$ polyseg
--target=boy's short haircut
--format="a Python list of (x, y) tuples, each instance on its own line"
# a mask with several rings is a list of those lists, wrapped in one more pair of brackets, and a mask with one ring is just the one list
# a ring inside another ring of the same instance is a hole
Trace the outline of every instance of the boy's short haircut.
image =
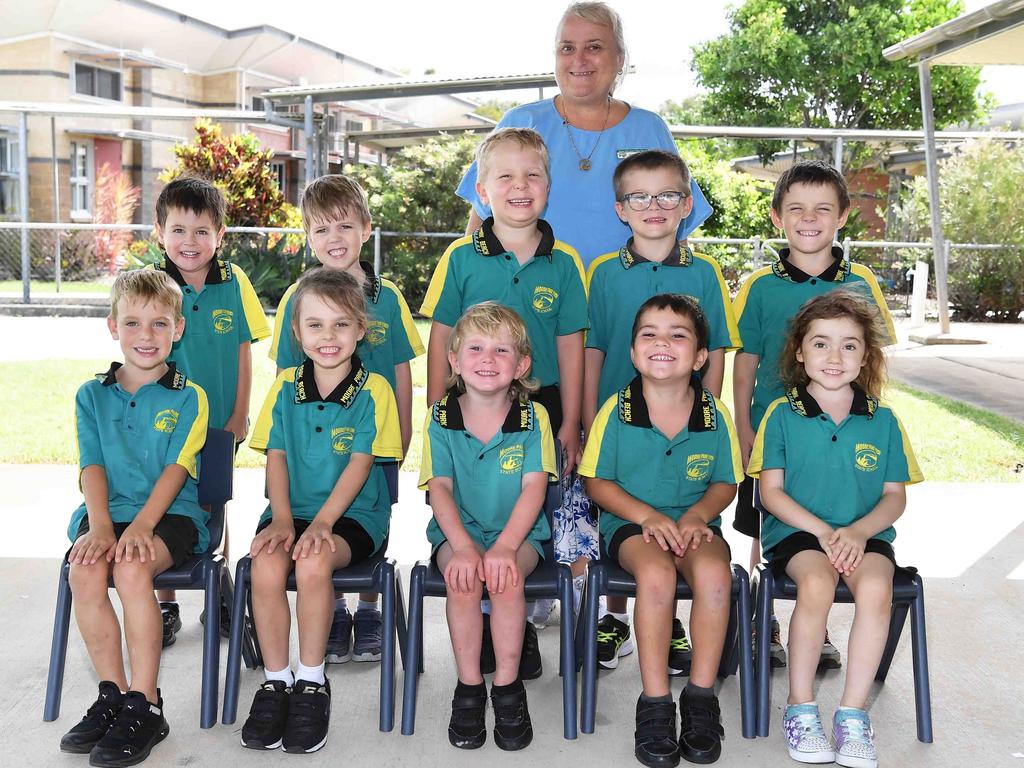
[(195, 177), (180, 177), (169, 182), (161, 191), (156, 204), (157, 221), (161, 229), (165, 226), (169, 209), (189, 210), (197, 216), (209, 214), (213, 220), (214, 226), (219, 230), (225, 225), (226, 211), (226, 201), (221, 191), (207, 180)]
[(800, 183), (810, 185), (827, 185), (833, 187), (837, 196), (841, 212), (848, 210), (851, 204), (848, 188), (843, 174), (832, 166), (820, 160), (798, 162), (784, 171), (776, 183), (772, 201), (772, 208), (777, 214), (781, 214), (784, 196), (788, 192), (792, 185)]
[[(520, 357), (532, 356), (532, 349), (526, 327), (520, 316), (512, 309), (493, 301), (484, 301), (471, 306), (466, 310), (456, 323), (449, 337), (448, 354), (457, 355), (467, 336), (474, 331), (488, 338), (496, 338), (501, 329), (507, 330)], [(526, 402), (531, 394), (539, 389), (539, 382), (527, 373), (523, 377), (512, 382), (509, 389), (509, 398), (514, 402)], [(446, 389), (457, 387), (460, 392), (465, 392), (465, 386), (461, 376), (452, 371), (446, 380)]]
[(688, 319), (693, 323), (697, 335), (698, 349), (707, 349), (710, 335), (709, 325), (705, 314), (697, 301), (689, 296), (676, 293), (663, 293), (651, 297), (642, 304), (636, 313), (631, 332), (631, 343), (635, 343), (636, 337), (641, 327), (640, 322), (644, 313), (649, 310), (656, 310), (669, 309), (675, 314)]
[(182, 308), (183, 300), (181, 289), (170, 275), (161, 270), (151, 269), (137, 269), (121, 272), (116, 278), (111, 291), (111, 316), (116, 323), (118, 312), (118, 304), (121, 299), (140, 302), (144, 304), (154, 301), (171, 308), (174, 321), (182, 320), (183, 316)]
[(530, 128), (521, 128), (509, 127), (494, 130), (481, 142), (476, 151), (477, 172), (478, 180), (482, 183), (486, 178), (489, 163), (495, 149), (499, 144), (514, 142), (523, 150), (532, 150), (538, 153), (542, 161), (547, 178), (550, 183), (550, 159), (547, 147), (541, 135), (536, 131)]
[(624, 175), (631, 171), (651, 171), (663, 169), (673, 170), (679, 174), (681, 181), (680, 191), (687, 197), (692, 194), (691, 185), (691, 175), (687, 165), (681, 156), (675, 153), (659, 149), (651, 149), (642, 151), (629, 156), (620, 162), (613, 173), (613, 183), (616, 200), (621, 200), (622, 195), (627, 193), (622, 187)]
[(303, 226), (308, 234), (313, 224), (342, 219), (346, 216), (357, 216), (363, 224), (370, 224), (372, 220), (366, 193), (356, 180), (348, 176), (340, 174), (328, 174), (313, 180), (304, 190), (301, 202), (301, 211)]
[(345, 271), (329, 270), (319, 267), (307, 272), (299, 281), (292, 299), (292, 331), (298, 340), (302, 303), (305, 297), (312, 295), (318, 296), (338, 309), (349, 312), (360, 327), (367, 328), (367, 309), (363, 286), (351, 275)]

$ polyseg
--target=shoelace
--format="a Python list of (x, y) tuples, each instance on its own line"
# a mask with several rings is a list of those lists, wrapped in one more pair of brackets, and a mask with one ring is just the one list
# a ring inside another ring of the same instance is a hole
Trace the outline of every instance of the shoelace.
[(870, 729), (863, 719), (852, 717), (840, 719), (839, 725), (842, 730), (844, 741), (868, 742), (870, 739)]
[(82, 719), (82, 722), (90, 721), (95, 718), (99, 718), (102, 725), (108, 725), (115, 720), (121, 708), (109, 699), (105, 698), (100, 698), (91, 705)]
[(819, 716), (813, 713), (800, 713), (793, 718), (796, 722), (795, 730), (807, 736), (823, 739), (826, 739), (822, 724)]
[(122, 715), (116, 719), (111, 729), (108, 733), (115, 740), (123, 742), (129, 741), (142, 727), (142, 721), (137, 716), (125, 717), (122, 709)]
[(607, 631), (603, 630), (598, 630), (597, 635), (597, 639), (598, 643), (617, 642), (619, 639), (618, 633), (614, 630)]
[(683, 651), (691, 651), (691, 646), (689, 640), (686, 636), (677, 638), (673, 637), (670, 641), (670, 648)]

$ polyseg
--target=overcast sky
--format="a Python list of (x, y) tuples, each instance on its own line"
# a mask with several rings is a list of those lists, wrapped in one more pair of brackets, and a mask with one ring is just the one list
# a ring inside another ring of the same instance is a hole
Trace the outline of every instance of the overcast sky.
[[(421, 76), (428, 67), (445, 76), (525, 74), (553, 71), (554, 30), (567, 3), (560, 0), (523, 0), (513, 3), (473, 0), (329, 0), (218, 0), (157, 0), (160, 4), (230, 29), (267, 23), (382, 66)], [(678, 100), (699, 92), (689, 67), (692, 46), (727, 32), (726, 3), (719, 0), (660, 0), (633, 2), (611, 1), (622, 17), (634, 72), (616, 94), (639, 106), (656, 110), (666, 99)], [(1024, 101), (1019, 85), (1023, 67), (992, 67), (985, 72), (987, 86), (996, 93), (999, 104)], [(500, 92), (484, 98), (533, 100), (537, 91), (504, 95)], [(966, 0), (968, 11), (987, 5), (986, 0)]]

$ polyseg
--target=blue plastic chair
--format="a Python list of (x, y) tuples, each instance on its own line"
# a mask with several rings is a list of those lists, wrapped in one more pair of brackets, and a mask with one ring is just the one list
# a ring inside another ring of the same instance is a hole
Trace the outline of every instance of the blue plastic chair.
[[(933, 742), (926, 634), (923, 581), (915, 568), (905, 567), (896, 569), (893, 582), (893, 601), (888, 639), (875, 678), (877, 682), (884, 683), (901, 636), (908, 612), (911, 612), (911, 636), (918, 740), (925, 743)], [(757, 736), (768, 736), (770, 719), (771, 671), (769, 654), (770, 642), (770, 627), (774, 599), (796, 600), (797, 594), (796, 583), (787, 575), (777, 579), (769, 566), (758, 565), (754, 572), (757, 696)], [(854, 603), (853, 597), (845, 583), (841, 579), (837, 585), (834, 603)], [(768, 514), (761, 503), (759, 492), (755, 491), (754, 502), (763, 515)]]
[[(560, 673), (563, 678), (563, 737), (570, 740), (577, 738), (576, 673), (575, 649), (573, 639), (573, 579), (569, 567), (556, 561), (550, 540), (544, 547), (544, 560), (525, 580), (525, 595), (528, 600), (542, 598), (559, 600), (561, 613), (560, 636)], [(404, 688), (401, 733), (408, 736), (414, 734), (418, 677), (423, 670), (423, 597), (447, 597), (447, 592), (443, 574), (429, 559), (416, 564), (412, 570), (410, 580), (408, 631), (406, 646)], [(561, 485), (557, 482), (549, 484), (543, 510), (550, 523), (554, 510), (561, 506)], [(556, 457), (562, 453), (556, 440)]]
[[(396, 561), (385, 556), (383, 546), (381, 552), (363, 562), (334, 572), (332, 578), (334, 589), (341, 592), (376, 591), (382, 595), (382, 617), (381, 672), (379, 706), (379, 730), (386, 732), (393, 730), (395, 710), (395, 640), (397, 634), (403, 660), (405, 643), (404, 599)], [(236, 721), (240, 682), (240, 669), (243, 655), (248, 648), (253, 660), (246, 659), (247, 667), (254, 669), (263, 664), (258, 643), (251, 620), (244, 615), (247, 606), (251, 617), (251, 558), (247, 556), (240, 559), (236, 567), (222, 718), (222, 724), (231, 725)], [(398, 463), (383, 464), (393, 506), (397, 502), (398, 492)], [(295, 576), (293, 571), (289, 576), (286, 587), (290, 592), (296, 589)]]
[[(581, 730), (585, 733), (593, 733), (595, 728), (598, 669), (597, 644), (597, 632), (600, 595), (636, 597), (636, 581), (631, 574), (607, 561), (588, 562), (582, 614), (578, 629), (578, 640), (582, 648)], [(732, 583), (730, 616), (719, 669), (719, 677), (723, 677), (739, 672), (741, 707), (741, 730), (744, 738), (753, 739), (756, 734), (756, 715), (753, 665), (750, 639), (751, 633), (750, 588), (748, 575), (740, 565), (732, 564)], [(676, 587), (676, 599), (692, 600), (691, 587), (678, 575)]]
[[(225, 504), (232, 498), (233, 488), (234, 434), (223, 430), (209, 429), (204, 447), (200, 453), (199, 504), (210, 509), (209, 524), (210, 543), (206, 552), (191, 558), (180, 567), (166, 570), (154, 579), (154, 589), (203, 590), (206, 619), (203, 632), (203, 652), (200, 724), (203, 729), (215, 725), (218, 697), (220, 603), (222, 580), (230, 581), (225, 562), (220, 552), (224, 529)], [(69, 565), (65, 558), (60, 570), (43, 719), (49, 723), (59, 717), (73, 594), (68, 583)]]

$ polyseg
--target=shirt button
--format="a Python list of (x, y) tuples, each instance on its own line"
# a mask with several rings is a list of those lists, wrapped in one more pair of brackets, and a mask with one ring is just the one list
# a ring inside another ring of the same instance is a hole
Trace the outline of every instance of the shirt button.
[(837, 440), (837, 436), (835, 435), (833, 435), (831, 439), (834, 442), (838, 441)]
[(318, 410), (323, 411), (325, 407), (323, 404), (319, 404), (321, 405), (318, 405)]
[(667, 450), (665, 455), (668, 456), (672, 455), (672, 450), (670, 449), (668, 450)]
[(511, 260), (511, 256), (509, 254), (505, 254), (505, 259), (507, 260)]
[(134, 408), (135, 406), (136, 408), (136, 404), (133, 400), (131, 403), (130, 401), (130, 407)]
[(656, 266), (654, 266), (652, 270), (652, 271), (656, 272), (658, 271), (658, 267)]
[(519, 278), (517, 277), (516, 276), (513, 280), (514, 283), (517, 284), (519, 283)]
[(820, 418), (823, 422), (824, 421), (828, 418), (824, 415), (821, 415)]
[(817, 283), (817, 279), (813, 279), (813, 277), (810, 281), (810, 282), (812, 285), (816, 285)]
[(199, 309), (198, 305), (194, 305), (193, 307), (193, 311), (198, 311)]
[(478, 458), (479, 460), (483, 460), (484, 459), (484, 455), (480, 455)]
[(322, 427), (318, 426), (314, 429), (318, 433), (322, 432)]

